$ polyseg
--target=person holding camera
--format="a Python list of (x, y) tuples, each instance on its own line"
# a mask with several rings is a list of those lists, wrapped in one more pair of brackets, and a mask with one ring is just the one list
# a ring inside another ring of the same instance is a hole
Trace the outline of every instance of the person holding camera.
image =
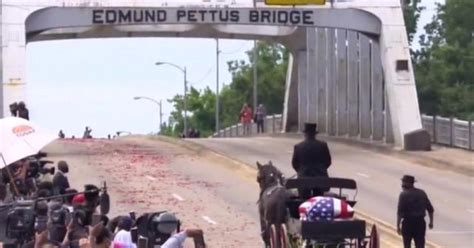
[(133, 242), (132, 239), (131, 230), (133, 226), (134, 222), (132, 218), (128, 216), (123, 216), (120, 220), (118, 227), (119, 231), (115, 234), (112, 245), (112, 248), (136, 248), (136, 246)]
[(65, 175), (69, 172), (68, 165), (65, 161), (59, 161), (57, 165), (58, 169), (56, 173), (53, 178), (54, 193), (57, 195), (60, 194), (64, 194), (66, 191), (66, 189), (70, 188), (69, 182), (67, 176)]

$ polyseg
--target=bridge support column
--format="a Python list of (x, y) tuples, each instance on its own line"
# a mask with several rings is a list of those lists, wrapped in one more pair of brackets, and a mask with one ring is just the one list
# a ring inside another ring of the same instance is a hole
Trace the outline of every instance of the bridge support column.
[(422, 128), (421, 118), (413, 69), (410, 56), (408, 38), (406, 33), (402, 10), (399, 6), (391, 8), (368, 8), (366, 9), (379, 17), (382, 22), (382, 32), (380, 40), (382, 64), (384, 69), (384, 78), (386, 86), (388, 105), (392, 122), (393, 134), (395, 145), (399, 147), (404, 147), (404, 135)]
[(285, 92), (283, 116), (282, 130), (280, 130), (284, 132), (297, 131), (298, 123), (298, 108), (299, 110), (298, 101), (298, 77), (297, 73), (298, 69), (297, 63), (294, 62), (294, 55), (299, 56), (290, 52), (288, 60), (288, 67), (286, 81)]
[(305, 58), (306, 56), (306, 65), (305, 69), (306, 71), (306, 75), (307, 88), (306, 90), (308, 107), (307, 105), (307, 122), (317, 123), (318, 121), (317, 111), (318, 103), (318, 86), (317, 82), (316, 61), (317, 52), (316, 34), (316, 28), (307, 28), (307, 36), (306, 40), (307, 48)]
[(309, 87), (310, 87), (307, 76), (307, 50), (298, 51), (297, 60), (298, 67), (297, 71), (298, 77), (297, 75), (298, 81), (298, 132), (303, 130), (304, 123), (308, 121), (309, 115), (309, 105), (310, 107), (309, 98)]

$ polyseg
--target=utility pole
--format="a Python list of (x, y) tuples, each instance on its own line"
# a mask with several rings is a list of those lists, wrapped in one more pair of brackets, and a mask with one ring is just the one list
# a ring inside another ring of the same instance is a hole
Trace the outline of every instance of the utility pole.
[[(253, 99), (253, 110), (255, 110), (255, 109), (258, 104), (258, 89), (257, 84), (258, 80), (257, 75), (257, 65), (258, 57), (257, 44), (257, 40), (254, 40), (253, 55)], [(256, 8), (256, 1), (258, 0), (254, 0), (253, 3), (253, 7)]]
[(160, 100), (159, 103), (159, 111), (160, 117), (159, 115), (160, 119), (159, 117), (160, 121), (160, 133), (162, 133), (163, 124), (162, 119), (163, 114), (162, 113), (162, 100)]
[(216, 38), (216, 108), (215, 106), (216, 111), (215, 132), (218, 133), (220, 129), (219, 116), (220, 118), (219, 111), (220, 113), (219, 102), (219, 59), (220, 54), (219, 45), (219, 40), (220, 39)]
[(184, 97), (183, 101), (184, 107), (184, 131), (183, 133), (187, 136), (188, 127), (187, 124), (187, 73), (186, 68), (185, 66), (183, 71), (184, 73)]

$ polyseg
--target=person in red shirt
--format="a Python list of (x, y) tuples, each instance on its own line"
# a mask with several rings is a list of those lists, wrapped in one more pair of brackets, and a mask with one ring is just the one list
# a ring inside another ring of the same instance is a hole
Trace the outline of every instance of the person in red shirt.
[(243, 131), (244, 135), (250, 135), (251, 126), (253, 115), (251, 107), (249, 107), (247, 103), (245, 103), (242, 108), (240, 114), (240, 120), (243, 125)]

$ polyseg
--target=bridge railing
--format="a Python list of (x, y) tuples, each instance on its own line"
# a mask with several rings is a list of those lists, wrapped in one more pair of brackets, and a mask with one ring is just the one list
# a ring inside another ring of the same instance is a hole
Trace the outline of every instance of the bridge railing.
[(422, 115), (422, 122), (423, 128), (427, 130), (430, 134), (433, 143), (462, 148), (470, 150), (474, 150), (474, 133), (472, 121), (459, 120), (455, 118), (447, 118), (438, 116), (434, 116)]
[[(472, 121), (459, 120), (454, 118), (449, 118), (437, 116), (431, 116), (422, 114), (422, 122), (423, 128), (429, 132), (433, 143), (443, 145), (471, 150), (474, 150), (474, 130)], [(264, 125), (264, 132), (272, 134), (281, 132), (283, 126), (282, 123), (282, 114), (267, 116)], [(212, 137), (240, 137), (244, 136), (243, 129), (243, 125), (239, 123), (226, 128), (212, 135)], [(252, 124), (250, 135), (254, 135), (257, 134), (257, 127), (255, 123)]]
[[(278, 115), (273, 115), (267, 116), (264, 122), (264, 133), (279, 133), (283, 129), (282, 120), (282, 115), (280, 114), (276, 114)], [(239, 123), (223, 129), (218, 132), (213, 134), (212, 137), (240, 137), (244, 136), (243, 127), (244, 126), (240, 123)], [(254, 135), (257, 134), (257, 127), (256, 123), (252, 123), (250, 135)]]

